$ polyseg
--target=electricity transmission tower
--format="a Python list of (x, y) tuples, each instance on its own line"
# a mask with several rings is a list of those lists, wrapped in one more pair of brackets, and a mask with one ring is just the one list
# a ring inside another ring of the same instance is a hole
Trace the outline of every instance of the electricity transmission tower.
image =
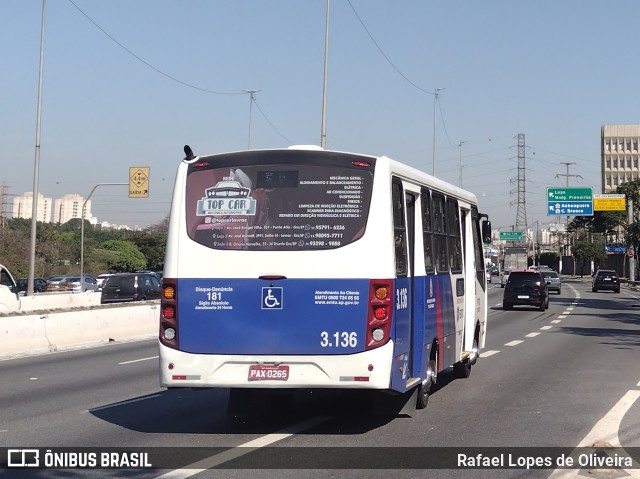
[[(517, 198), (516, 203), (517, 207), (516, 222), (515, 224), (516, 230), (526, 231), (527, 225), (526, 202), (526, 189), (525, 166), (525, 135), (521, 133), (517, 135), (518, 159), (517, 177), (514, 181), (513, 178), (511, 183), (516, 182), (516, 187), (509, 192), (513, 195), (515, 193)], [(514, 204), (512, 201), (511, 203), (512, 207)]]
[(7, 203), (8, 194), (7, 193), (8, 187), (5, 181), (0, 186), (0, 228), (4, 229), (6, 222), (6, 215), (5, 206)]

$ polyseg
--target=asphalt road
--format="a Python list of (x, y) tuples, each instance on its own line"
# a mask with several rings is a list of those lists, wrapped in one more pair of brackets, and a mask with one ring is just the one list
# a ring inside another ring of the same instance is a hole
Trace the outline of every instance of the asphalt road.
[[(441, 374), (427, 409), (406, 414), (378, 415), (365, 411), (361, 398), (319, 392), (299, 394), (289, 406), (274, 409), (270, 404), (259, 404), (248, 414), (226, 415), (227, 390), (162, 390), (158, 385), (157, 341), (136, 342), (0, 361), (0, 445), (4, 447), (129, 448), (157, 447), (166, 453), (165, 469), (66, 469), (0, 470), (7, 477), (137, 477), (258, 478), (478, 477), (482, 478), (615, 477), (586, 466), (569, 471), (510, 469), (419, 469), (420, 461), (404, 454), (437, 455), (440, 447), (443, 454), (480, 446), (484, 448), (548, 447), (572, 449), (586, 441), (620, 442), (623, 447), (640, 447), (640, 320), (640, 295), (623, 286), (622, 293), (592, 293), (587, 278), (564, 281), (562, 295), (552, 295), (549, 310), (542, 312), (526, 307), (504, 312), (501, 307), (502, 290), (497, 282), (489, 287), (490, 312), (486, 347), (468, 379), (454, 379), (452, 374)], [(179, 467), (192, 460), (180, 452), (182, 447), (203, 448), (204, 468), (219, 464), (222, 469), (206, 470)], [(621, 477), (639, 477), (640, 470), (628, 470)], [(358, 469), (337, 469), (345, 461)], [(260, 469), (265, 466), (283, 464), (283, 469)], [(247, 446), (261, 449), (247, 454)], [(295, 463), (301, 469), (286, 469)]]

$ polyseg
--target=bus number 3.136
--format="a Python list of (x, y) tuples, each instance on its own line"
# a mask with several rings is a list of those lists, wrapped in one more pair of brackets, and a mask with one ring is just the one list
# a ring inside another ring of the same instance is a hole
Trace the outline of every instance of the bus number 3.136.
[(321, 337), (320, 345), (325, 348), (328, 347), (332, 347), (355, 348), (357, 345), (357, 332), (341, 332), (337, 331), (332, 333), (332, 334), (326, 331), (322, 331), (320, 335)]

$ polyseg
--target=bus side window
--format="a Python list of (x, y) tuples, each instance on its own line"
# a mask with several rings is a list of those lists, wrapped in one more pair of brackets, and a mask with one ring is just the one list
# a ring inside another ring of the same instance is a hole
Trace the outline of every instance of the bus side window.
[(434, 255), (436, 263), (437, 273), (440, 273), (449, 271), (449, 260), (447, 250), (447, 240), (448, 238), (446, 226), (446, 219), (445, 198), (439, 194), (433, 194), (432, 200), (433, 212), (434, 242)]
[(475, 260), (475, 265), (478, 279), (483, 285), (483, 278), (485, 278), (484, 268), (484, 254), (483, 241), (480, 228), (480, 219), (476, 206), (472, 207), (472, 222), (473, 244), (473, 248)]
[(430, 273), (434, 271), (433, 248), (433, 239), (431, 213), (431, 201), (430, 192), (426, 189), (423, 188), (421, 192), (422, 206), (422, 223), (423, 233), (424, 255), (425, 268), (426, 272)]
[(404, 213), (404, 197), (401, 184), (394, 181), (392, 185), (393, 222), (394, 232), (395, 260), (397, 276), (407, 276), (407, 258), (406, 235), (406, 231)]
[(453, 272), (462, 272), (462, 248), (460, 234), (460, 212), (458, 208), (458, 204), (455, 199), (449, 198), (447, 201), (448, 219), (447, 226), (449, 238), (449, 251), (450, 259), (449, 263)]

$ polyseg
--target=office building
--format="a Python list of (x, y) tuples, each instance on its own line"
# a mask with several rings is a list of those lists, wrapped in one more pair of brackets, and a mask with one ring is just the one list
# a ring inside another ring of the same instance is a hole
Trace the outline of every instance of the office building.
[(601, 169), (602, 193), (615, 193), (617, 187), (624, 183), (640, 179), (640, 125), (630, 124), (614, 124), (612, 125), (602, 125), (601, 130)]

